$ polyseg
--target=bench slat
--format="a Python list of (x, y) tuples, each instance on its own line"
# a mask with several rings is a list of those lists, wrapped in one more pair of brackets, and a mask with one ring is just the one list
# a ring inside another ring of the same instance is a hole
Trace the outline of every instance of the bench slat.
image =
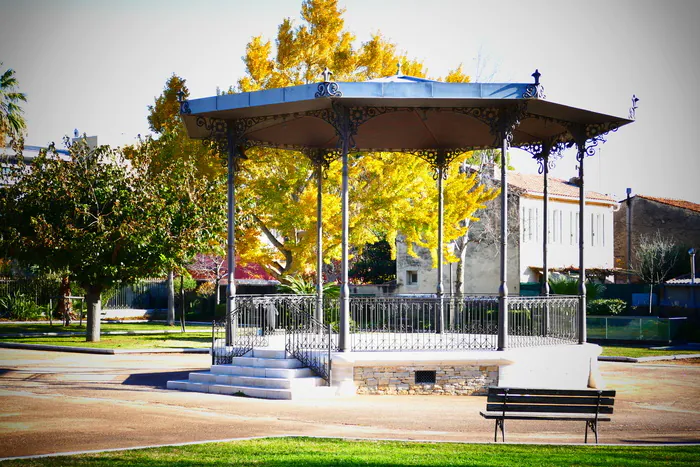
[[(509, 392), (507, 399), (508, 403), (532, 403), (578, 405), (587, 405), (598, 406), (598, 397), (581, 397), (559, 396), (541, 396), (511, 395)], [(489, 395), (487, 401), (493, 403), (501, 403), (507, 398), (503, 395)], [(614, 405), (614, 398), (602, 397), (600, 400), (600, 406), (610, 406)]]
[[(524, 395), (528, 394), (533, 395), (551, 395), (568, 396), (597, 397), (599, 390), (591, 389), (548, 389), (534, 388), (530, 389), (526, 388), (508, 388), (508, 395)], [(503, 395), (505, 388), (495, 387), (489, 387), (488, 391), (488, 395), (497, 394)], [(617, 394), (615, 390), (601, 390), (601, 396), (606, 397), (613, 397)]]
[[(500, 411), (511, 412), (526, 412), (571, 413), (582, 414), (596, 413), (596, 406), (585, 406), (546, 404), (510, 404), (509, 402), (504, 405), (502, 404), (487, 404), (486, 410), (496, 412)], [(598, 409), (598, 413), (605, 414), (613, 414), (613, 408), (609, 406), (602, 406)]]
[[(481, 416), (486, 419), (506, 419), (527, 420), (531, 419), (542, 420), (578, 421), (582, 421), (595, 420), (595, 414), (579, 414), (575, 415), (563, 413), (513, 413), (504, 415), (500, 412), (480, 412)], [(611, 417), (607, 415), (598, 415), (598, 421), (611, 421)]]

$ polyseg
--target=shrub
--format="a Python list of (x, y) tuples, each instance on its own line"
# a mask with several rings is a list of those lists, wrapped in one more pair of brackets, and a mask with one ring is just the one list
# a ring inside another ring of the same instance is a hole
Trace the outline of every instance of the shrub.
[(39, 319), (43, 317), (45, 310), (23, 294), (18, 292), (1, 297), (0, 298), (0, 315), (8, 319), (23, 321)]
[[(550, 292), (555, 295), (578, 295), (578, 279), (573, 277), (563, 276), (553, 277), (549, 279)], [(602, 283), (595, 283), (588, 281), (586, 283), (586, 294), (589, 300), (594, 300), (598, 298), (606, 288)]]
[(608, 315), (612, 316), (621, 314), (626, 310), (627, 304), (624, 300), (618, 299), (599, 299), (593, 300), (587, 303), (587, 315)]

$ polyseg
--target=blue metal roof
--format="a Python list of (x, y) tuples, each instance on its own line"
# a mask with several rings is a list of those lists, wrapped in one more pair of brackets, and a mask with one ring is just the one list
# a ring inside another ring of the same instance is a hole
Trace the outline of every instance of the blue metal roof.
[(470, 149), (494, 147), (493, 116), (498, 114), (498, 110), (520, 102), (525, 113), (514, 133), (513, 145), (519, 146), (538, 143), (555, 138), (572, 141), (569, 124), (600, 125), (594, 132), (603, 133), (631, 122), (631, 120), (546, 101), (536, 71), (534, 83), (448, 83), (402, 75), (397, 75), (361, 82), (323, 82), (303, 85), (194, 99), (182, 103), (181, 108), (189, 136), (195, 138), (221, 137), (226, 127), (223, 121), (237, 121), (245, 124), (236, 131), (244, 131), (244, 138), (255, 145), (285, 148), (310, 148), (331, 149), (339, 147), (338, 131), (332, 116), (338, 105), (348, 110), (353, 128), (352, 147), (356, 150), (380, 150), (395, 151), (437, 149)]

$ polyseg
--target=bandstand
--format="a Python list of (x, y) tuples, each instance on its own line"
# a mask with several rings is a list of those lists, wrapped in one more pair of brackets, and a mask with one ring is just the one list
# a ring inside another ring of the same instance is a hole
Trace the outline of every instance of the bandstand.
[[(181, 113), (191, 138), (214, 139), (225, 144), (228, 156), (228, 267), (227, 318), (213, 327), (211, 371), (182, 382), (169, 382), (171, 388), (275, 398), (293, 398), (296, 376), (311, 376), (310, 387), (324, 386), (326, 394), (383, 393), (396, 394), (478, 394), (488, 385), (575, 387), (595, 386), (599, 347), (586, 343), (584, 162), (609, 133), (634, 120), (634, 108), (627, 119), (546, 101), (537, 70), (532, 83), (447, 83), (400, 75), (362, 82), (334, 82), (326, 69), (321, 83), (180, 101)], [(350, 297), (348, 283), (348, 153), (408, 152), (429, 162), (440, 193), (436, 205), (438, 283), (433, 296)], [(233, 276), (235, 268), (235, 176), (247, 148), (266, 147), (299, 151), (315, 163), (318, 192), (317, 294), (307, 296), (237, 296)], [(443, 185), (450, 161), (466, 151), (493, 148), (501, 149), (501, 198), (500, 284), (498, 296), (476, 296), (445, 294), (442, 282)], [(509, 296), (507, 281), (508, 181), (505, 154), (510, 146), (525, 149), (533, 155), (544, 177), (543, 291), (540, 297)], [(547, 286), (547, 178), (549, 169), (565, 148), (575, 148), (579, 174), (579, 296), (550, 296)], [(342, 249), (340, 298), (324, 297), (321, 288), (323, 250), (321, 225), (323, 172), (336, 158), (342, 160)], [(310, 397), (314, 392), (306, 389), (301, 392)]]

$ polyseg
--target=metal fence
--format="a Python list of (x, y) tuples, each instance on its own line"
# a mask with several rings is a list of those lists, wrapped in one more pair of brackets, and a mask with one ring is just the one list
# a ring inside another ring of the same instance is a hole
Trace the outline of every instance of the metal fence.
[[(150, 309), (167, 308), (167, 281), (163, 279), (144, 279), (134, 284), (122, 286), (113, 290), (103, 292), (103, 309)], [(31, 300), (38, 305), (44, 306), (49, 304), (51, 299), (59, 296), (60, 282), (31, 278), (27, 279), (7, 278), (0, 278), (0, 297), (5, 296), (20, 294)]]
[(686, 317), (674, 318), (662, 318), (651, 316), (622, 317), (618, 316), (589, 316), (587, 320), (587, 334), (589, 339), (601, 339), (627, 341), (647, 341), (670, 342), (677, 338), (682, 326), (686, 321)]
[(109, 298), (103, 301), (103, 309), (162, 309), (167, 308), (167, 280), (163, 279), (145, 279), (133, 284), (123, 286), (113, 291), (106, 292)]

